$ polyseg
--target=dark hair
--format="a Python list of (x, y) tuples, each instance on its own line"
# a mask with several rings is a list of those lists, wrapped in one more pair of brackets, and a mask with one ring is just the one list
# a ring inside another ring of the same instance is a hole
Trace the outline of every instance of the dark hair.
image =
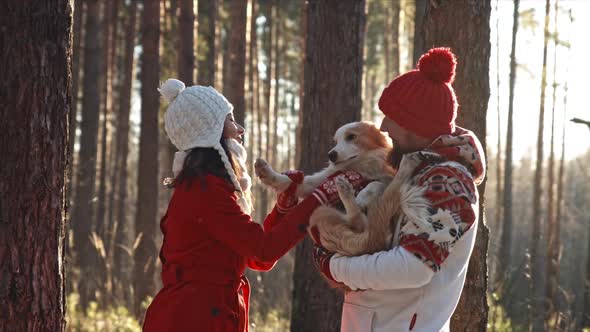
[[(188, 191), (194, 180), (200, 179), (202, 187), (205, 187), (205, 176), (210, 175), (219, 177), (227, 181), (233, 187), (234, 185), (225, 167), (218, 150), (211, 148), (206, 148), (198, 147), (190, 150), (185, 158), (182, 169), (174, 179), (168, 178), (164, 180), (164, 185), (170, 188), (175, 187), (184, 183)], [(235, 174), (238, 178), (242, 175), (234, 160), (232, 153), (230, 152), (223, 137), (220, 141), (222, 147), (227, 155)]]

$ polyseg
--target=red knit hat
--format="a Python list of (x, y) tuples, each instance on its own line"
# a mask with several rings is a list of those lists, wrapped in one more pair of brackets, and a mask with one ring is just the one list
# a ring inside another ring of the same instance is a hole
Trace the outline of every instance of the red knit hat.
[(378, 103), (380, 110), (388, 117), (407, 130), (425, 138), (435, 138), (444, 134), (450, 134), (454, 132), (458, 105), (452, 84), (455, 76), (456, 58), (449, 48), (432, 48), (419, 59), (416, 69), (397, 77), (384, 89)]

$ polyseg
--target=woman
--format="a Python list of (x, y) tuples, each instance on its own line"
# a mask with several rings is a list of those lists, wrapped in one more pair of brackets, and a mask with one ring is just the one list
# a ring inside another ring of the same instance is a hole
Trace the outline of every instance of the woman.
[[(309, 216), (320, 205), (338, 200), (337, 192), (324, 189), (333, 184), (333, 178), (316, 188), (323, 195), (311, 195), (295, 207), (294, 191), (303, 178), (301, 172), (294, 172), (289, 175), (293, 182), (289, 189), (279, 195), (277, 205), (267, 217), (263, 226), (253, 222), (249, 216), (250, 206), (246, 189), (240, 184), (245, 170), (240, 169), (227, 143), (232, 139), (240, 141), (245, 130), (233, 120), (232, 105), (212, 87), (194, 86), (187, 88), (179, 80), (169, 79), (159, 91), (170, 103), (165, 116), (165, 129), (171, 141), (180, 150), (175, 156), (173, 169), (175, 173), (174, 190), (166, 215), (162, 218), (161, 227), (164, 237), (160, 253), (163, 286), (148, 308), (143, 327), (145, 331), (248, 331), (248, 309), (249, 283), (243, 275), (246, 267), (258, 270), (270, 270), (277, 260), (300, 241), (306, 234)], [(314, 197), (324, 195), (329, 202), (321, 202)]]

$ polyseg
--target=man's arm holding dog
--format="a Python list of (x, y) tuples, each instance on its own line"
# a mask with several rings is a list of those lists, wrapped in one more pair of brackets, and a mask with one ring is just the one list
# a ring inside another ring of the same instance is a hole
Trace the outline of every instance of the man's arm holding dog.
[(478, 208), (477, 192), (471, 178), (463, 171), (454, 167), (446, 166), (435, 166), (421, 175), (418, 180), (418, 185), (426, 186), (425, 196), (432, 204), (432, 211), (428, 222), (431, 223), (432, 229), (427, 231), (411, 222), (402, 223), (399, 245), (388, 251), (354, 257), (343, 257), (336, 255), (330, 259), (329, 266), (331, 276), (337, 281), (344, 283), (352, 289), (372, 289), (376, 290), (410, 288), (420, 287), (428, 283), (437, 271), (441, 270), (441, 265), (448, 256), (455, 243), (469, 230), (476, 219)]

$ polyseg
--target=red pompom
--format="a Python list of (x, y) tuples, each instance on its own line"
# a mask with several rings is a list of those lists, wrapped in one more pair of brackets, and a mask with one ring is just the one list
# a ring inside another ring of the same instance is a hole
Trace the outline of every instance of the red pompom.
[(429, 79), (438, 83), (451, 83), (454, 81), (456, 64), (456, 57), (449, 48), (440, 47), (431, 49), (419, 59), (417, 67), (419, 71), (425, 74)]

